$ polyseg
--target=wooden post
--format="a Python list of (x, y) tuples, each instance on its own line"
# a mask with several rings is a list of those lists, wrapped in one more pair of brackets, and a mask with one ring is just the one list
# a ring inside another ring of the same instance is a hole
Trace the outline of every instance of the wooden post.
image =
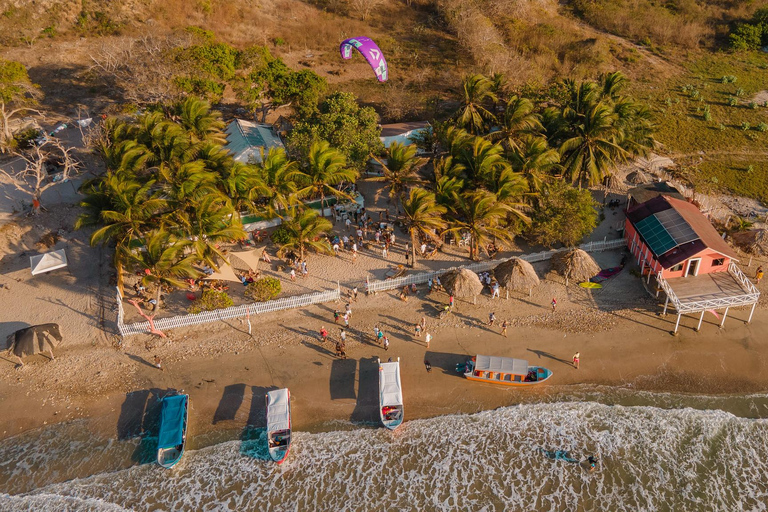
[(649, 271), (647, 281), (646, 285), (647, 284), (649, 284), (652, 273), (652, 268), (649, 264)]
[(700, 317), (700, 319), (698, 325), (696, 329), (697, 332), (700, 331), (701, 326), (703, 319), (704, 313), (705, 315), (706, 310), (702, 310)]
[(666, 298), (663, 312), (662, 316), (666, 316), (667, 312), (668, 305), (669, 301), (669, 297), (667, 294)]
[(719, 327), (722, 328), (724, 327), (724, 323), (726, 319), (729, 309), (727, 306), (724, 313)]
[(676, 334), (678, 330), (679, 324), (680, 323), (681, 313), (678, 313), (677, 320), (675, 326), (675, 328), (673, 332)]
[(748, 324), (750, 323), (756, 306), (757, 302), (755, 302), (752, 307), (751, 310), (749, 317), (747, 321), (747, 325)]

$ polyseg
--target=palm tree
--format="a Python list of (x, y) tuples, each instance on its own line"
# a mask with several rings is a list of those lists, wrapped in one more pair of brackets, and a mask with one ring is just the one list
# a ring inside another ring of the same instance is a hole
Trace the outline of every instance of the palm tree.
[(200, 200), (191, 202), (185, 210), (175, 212), (173, 216), (175, 224), (171, 229), (180, 237), (188, 237), (192, 239), (191, 247), (197, 255), (198, 260), (204, 261), (213, 268), (218, 268), (217, 258), (225, 259), (219, 247), (220, 243), (244, 239), (246, 235), (240, 220), (229, 199), (218, 193), (210, 193), (202, 196)]
[(256, 201), (262, 196), (268, 194), (269, 190), (266, 185), (262, 180), (259, 170), (254, 166), (235, 161), (229, 168), (220, 183), (224, 193), (231, 201), (236, 215), (240, 215), (241, 212), (253, 212), (257, 211)]
[(207, 101), (192, 97), (188, 97), (187, 99), (176, 105), (173, 112), (179, 123), (188, 134), (190, 143), (211, 142), (222, 146), (226, 144), (226, 138), (223, 132), (225, 125), (221, 118), (221, 112), (211, 110), (211, 106)]
[(525, 178), (522, 174), (515, 172), (511, 169), (505, 169), (487, 186), (490, 192), (494, 193), (498, 201), (508, 207), (508, 217), (516, 219), (526, 224), (530, 224), (530, 219), (525, 212), (530, 209), (530, 205), (525, 203), (524, 200), (529, 194), (528, 184)]
[(477, 135), (483, 133), (488, 122), (495, 118), (493, 114), (482, 105), (488, 100), (495, 101), (496, 97), (492, 90), (493, 83), (486, 77), (479, 74), (466, 76), (462, 83), (462, 90), (463, 94), (460, 108), (457, 112), (457, 121), (460, 126), (467, 129), (471, 133)]
[(504, 146), (508, 149), (516, 149), (522, 136), (536, 133), (540, 133), (543, 129), (539, 115), (534, 112), (534, 105), (530, 100), (516, 96), (512, 96), (507, 103), (503, 116), (500, 121), (500, 129), (487, 135), (488, 138), (493, 141), (501, 141)]
[(319, 197), (321, 201), (321, 214), (324, 215), (325, 195), (339, 196), (352, 199), (352, 197), (332, 187), (346, 181), (351, 182), (357, 177), (357, 171), (346, 166), (346, 158), (341, 152), (334, 148), (326, 141), (316, 141), (310, 147), (307, 164), (305, 169), (297, 173), (297, 177), (304, 182), (304, 186), (295, 192), (298, 197)]
[(119, 290), (123, 292), (123, 282), (124, 250), (128, 248), (129, 241), (140, 236), (154, 225), (155, 216), (167, 208), (168, 202), (155, 187), (155, 180), (143, 182), (134, 179), (126, 173), (108, 171), (104, 176), (83, 184), (79, 190), (86, 195), (79, 205), (86, 211), (77, 218), (75, 229), (91, 225), (104, 224), (91, 234), (90, 241), (91, 246), (101, 243), (114, 242), (116, 246), (114, 260)]
[(280, 148), (271, 148), (266, 155), (262, 155), (262, 161), (257, 167), (260, 178), (266, 189), (265, 195), (267, 201), (266, 205), (267, 215), (271, 216), (275, 215), (282, 216), (282, 212), (288, 209), (293, 202), (297, 189), (295, 180), (299, 174), (299, 166), (297, 162), (289, 159), (284, 149)]
[(494, 144), (481, 137), (475, 137), (471, 144), (462, 148), (455, 159), (464, 166), (464, 172), (466, 177), (474, 186), (479, 187), (486, 181), (497, 175), (505, 169), (510, 167), (509, 162), (505, 159), (503, 148), (498, 144)]
[(404, 228), (410, 237), (411, 241), (411, 267), (415, 266), (417, 241), (422, 237), (433, 240), (438, 244), (443, 243), (439, 234), (435, 234), (435, 230), (443, 230), (447, 225), (441, 215), (447, 211), (445, 207), (436, 203), (434, 194), (424, 189), (416, 187), (411, 189), (408, 197), (402, 200), (403, 212), (401, 219)]
[(616, 126), (617, 116), (607, 104), (599, 103), (590, 108), (580, 121), (570, 125), (571, 136), (562, 143), (559, 150), (563, 158), (562, 163), (565, 175), (574, 183), (578, 182), (580, 187), (583, 183), (600, 184), (616, 161), (625, 157), (627, 152), (617, 143), (622, 131)]
[(411, 186), (423, 182), (418, 176), (419, 169), (425, 164), (427, 160), (416, 156), (417, 152), (417, 147), (413, 145), (405, 145), (398, 142), (393, 142), (387, 150), (387, 161), (385, 163), (376, 156), (372, 157), (382, 166), (383, 172), (383, 176), (371, 179), (374, 181), (385, 181), (389, 190), (389, 197), (396, 209), (399, 213), (398, 202), (399, 197)]
[(332, 254), (333, 250), (327, 239), (324, 235), (332, 229), (332, 223), (328, 220), (319, 216), (315, 210), (309, 209), (305, 209), (298, 214), (294, 208), (291, 218), (282, 224), (287, 234), (289, 241), (281, 246), (278, 251), (278, 255), (283, 255), (290, 250), (298, 250), (300, 259), (303, 259), (306, 251), (310, 249), (321, 254)]
[(452, 213), (450, 223), (450, 230), (458, 239), (464, 231), (470, 233), (470, 258), (475, 261), (479, 253), (479, 248), (492, 241), (511, 242), (514, 236), (509, 229), (501, 224), (511, 210), (509, 206), (501, 203), (493, 193), (481, 190), (464, 193), (460, 196), (456, 211)]
[(184, 278), (197, 278), (201, 273), (193, 267), (196, 259), (196, 254), (184, 255), (184, 251), (191, 243), (190, 241), (177, 239), (170, 233), (161, 229), (157, 229), (138, 238), (131, 245), (139, 245), (141, 249), (131, 250), (127, 248), (122, 249), (127, 260), (135, 266), (138, 270), (143, 271), (142, 283), (145, 287), (153, 283), (157, 288), (155, 315), (159, 309), (161, 304), (160, 299), (163, 286), (178, 287), (185, 287)]
[(518, 147), (509, 153), (509, 158), (514, 169), (524, 175), (528, 183), (529, 188), (532, 192), (536, 193), (540, 192), (544, 184), (558, 167), (560, 160), (560, 155), (557, 150), (548, 146), (546, 139), (542, 137), (526, 136), (520, 142)]

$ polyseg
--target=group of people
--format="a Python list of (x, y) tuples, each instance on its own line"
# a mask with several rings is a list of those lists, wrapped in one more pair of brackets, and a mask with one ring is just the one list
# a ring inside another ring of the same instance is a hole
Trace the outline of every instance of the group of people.
[[(337, 358), (343, 359), (347, 359), (346, 348), (346, 332), (344, 328), (340, 328), (339, 338), (335, 344), (335, 354)], [(321, 327), (319, 332), (322, 342), (325, 343), (329, 340), (329, 334), (325, 327)]]
[(291, 266), (290, 273), (290, 277), (292, 281), (296, 280), (297, 275), (299, 275), (303, 278), (306, 278), (308, 275), (308, 266), (306, 260), (299, 259), (294, 262)]

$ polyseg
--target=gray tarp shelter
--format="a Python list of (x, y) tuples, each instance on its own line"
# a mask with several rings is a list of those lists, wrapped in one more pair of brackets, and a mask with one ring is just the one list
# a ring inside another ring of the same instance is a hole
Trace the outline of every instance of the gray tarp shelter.
[(52, 252), (31, 256), (30, 261), (32, 275), (35, 275), (44, 273), (61, 268), (67, 267), (68, 265), (67, 257), (64, 249), (60, 249)]

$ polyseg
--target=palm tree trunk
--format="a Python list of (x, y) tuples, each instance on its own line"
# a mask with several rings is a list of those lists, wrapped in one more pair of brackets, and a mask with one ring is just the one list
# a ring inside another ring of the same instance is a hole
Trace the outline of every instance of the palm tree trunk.
[[(325, 197), (324, 192), (321, 191), (321, 217), (325, 217), (324, 208), (324, 199)], [(334, 221), (335, 223), (335, 220)]]
[(161, 305), (161, 300), (162, 286), (161, 282), (158, 282), (158, 287), (156, 299), (157, 302), (153, 311), (153, 313), (152, 317), (154, 318), (158, 313), (160, 309)]
[(411, 262), (411, 268), (415, 268), (416, 248), (416, 235), (415, 231), (412, 229), (410, 230), (411, 240), (411, 251), (412, 255)]

